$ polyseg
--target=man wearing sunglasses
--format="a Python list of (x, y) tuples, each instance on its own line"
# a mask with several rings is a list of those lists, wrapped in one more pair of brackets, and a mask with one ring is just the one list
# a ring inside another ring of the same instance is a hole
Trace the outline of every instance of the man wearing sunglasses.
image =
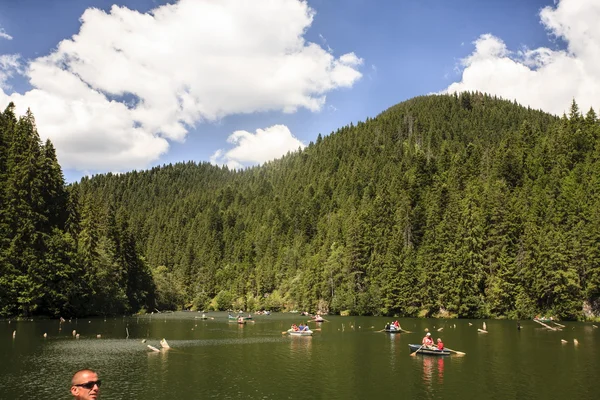
[(76, 372), (72, 378), (71, 393), (76, 400), (83, 400), (98, 399), (101, 382), (96, 373), (89, 369), (84, 369)]

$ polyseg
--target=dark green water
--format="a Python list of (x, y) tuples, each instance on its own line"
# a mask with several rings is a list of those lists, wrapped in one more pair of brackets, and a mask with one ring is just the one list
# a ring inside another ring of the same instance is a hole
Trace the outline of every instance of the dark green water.
[[(583, 323), (566, 323), (563, 332), (551, 332), (530, 321), (522, 322), (523, 330), (517, 331), (515, 321), (486, 321), (488, 334), (477, 333), (483, 321), (416, 319), (400, 319), (402, 327), (416, 333), (392, 335), (374, 332), (384, 327), (386, 318), (329, 316), (313, 337), (290, 337), (282, 334), (293, 322), (299, 323), (307, 319), (296, 314), (274, 314), (270, 316), (255, 316), (255, 322), (242, 325), (228, 322), (226, 313), (208, 313), (216, 319), (204, 321), (197, 319), (201, 314), (184, 312), (140, 317), (75, 320), (61, 324), (56, 320), (21, 321), (0, 321), (0, 399), (69, 399), (69, 380), (74, 371), (86, 367), (95, 369), (103, 380), (101, 399), (343, 399), (370, 399), (390, 397), (408, 399), (600, 399), (600, 330)], [(447, 347), (468, 353), (462, 357), (410, 356), (408, 343), (420, 343), (425, 328), (432, 330), (434, 338), (442, 337)], [(173, 349), (157, 353), (148, 350), (146, 343), (160, 348), (159, 342), (164, 336)], [(74, 329), (82, 335), (78, 340), (71, 335)]]

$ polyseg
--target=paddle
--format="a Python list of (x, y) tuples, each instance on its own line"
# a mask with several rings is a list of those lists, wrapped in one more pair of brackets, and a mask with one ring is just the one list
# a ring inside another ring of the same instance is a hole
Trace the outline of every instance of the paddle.
[(446, 350), (454, 353), (458, 355), (466, 355), (466, 353), (458, 351), (453, 350), (446, 347), (444, 347), (444, 350)]
[(424, 346), (425, 345), (421, 345), (421, 347), (417, 350), (414, 352), (409, 355), (411, 356), (415, 356), (417, 352), (421, 350)]

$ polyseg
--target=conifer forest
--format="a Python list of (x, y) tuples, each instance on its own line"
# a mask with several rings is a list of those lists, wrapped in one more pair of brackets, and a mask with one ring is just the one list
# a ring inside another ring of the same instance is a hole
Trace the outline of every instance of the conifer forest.
[(52, 316), (117, 315), (160, 310), (300, 310), (367, 315), (476, 318), (529, 318), (542, 314), (570, 320), (596, 318), (600, 315), (600, 119), (593, 109), (580, 111), (575, 100), (564, 99), (568, 114), (556, 116), (476, 91), (458, 94), (422, 96), (395, 105), (374, 118), (338, 129), (275, 161), (241, 171), (204, 163), (187, 162), (118, 174), (100, 174), (67, 185), (52, 142), (40, 140), (32, 111), (17, 119), (12, 103), (0, 115), (0, 316)]

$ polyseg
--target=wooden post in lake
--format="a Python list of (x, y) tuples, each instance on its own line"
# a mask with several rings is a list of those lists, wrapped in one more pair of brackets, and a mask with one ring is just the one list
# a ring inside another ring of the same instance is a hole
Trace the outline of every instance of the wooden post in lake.
[(535, 322), (543, 326), (548, 329), (555, 331), (561, 330), (555, 327), (550, 326), (536, 319), (534, 319), (534, 323)]
[(478, 327), (478, 332), (481, 333), (485, 333), (487, 334), (488, 332), (486, 328), (486, 324), (487, 323), (483, 322), (483, 329), (479, 329)]

